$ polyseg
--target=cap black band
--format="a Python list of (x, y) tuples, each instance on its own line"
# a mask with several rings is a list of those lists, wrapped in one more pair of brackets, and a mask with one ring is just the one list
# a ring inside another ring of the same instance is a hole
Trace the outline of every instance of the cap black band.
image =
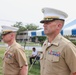
[(64, 19), (54, 18), (49, 18), (45, 19), (39, 22), (42, 23), (47, 22), (51, 22), (56, 20), (60, 20), (65, 21)]
[(8, 32), (4, 34), (0, 34), (2, 35), (6, 35), (12, 32)]

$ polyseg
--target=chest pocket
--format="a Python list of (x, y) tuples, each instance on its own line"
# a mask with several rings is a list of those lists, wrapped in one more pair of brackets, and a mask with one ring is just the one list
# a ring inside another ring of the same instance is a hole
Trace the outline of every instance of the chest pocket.
[(59, 57), (54, 55), (48, 55), (47, 57), (47, 61), (55, 63), (53, 62), (59, 62)]
[(57, 56), (53, 55), (52, 63), (53, 62), (59, 62), (59, 56)]
[(14, 58), (13, 54), (9, 53), (6, 53), (4, 57), (4, 62), (9, 63), (7, 64), (12, 63), (13, 63), (14, 59)]

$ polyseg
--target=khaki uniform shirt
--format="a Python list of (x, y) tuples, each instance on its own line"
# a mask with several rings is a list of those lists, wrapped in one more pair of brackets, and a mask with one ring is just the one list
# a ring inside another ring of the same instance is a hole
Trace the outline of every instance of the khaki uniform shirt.
[(19, 73), (22, 67), (22, 66), (27, 65), (27, 62), (24, 50), (22, 49), (24, 48), (20, 47), (22, 46), (15, 42), (10, 46), (11, 47), (7, 49), (4, 55), (3, 62), (3, 71), (4, 75), (21, 75)]
[(41, 75), (72, 75), (70, 74), (76, 72), (76, 46), (70, 42), (70, 41), (66, 39), (62, 36), (59, 34), (58, 35), (50, 44), (48, 44), (48, 40), (45, 41), (42, 48), (43, 52), (43, 53), (40, 58), (41, 71)]

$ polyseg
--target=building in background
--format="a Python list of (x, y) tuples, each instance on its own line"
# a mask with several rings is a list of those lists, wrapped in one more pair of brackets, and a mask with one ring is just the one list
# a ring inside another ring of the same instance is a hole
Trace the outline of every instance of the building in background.
[(28, 35), (28, 31), (21, 31), (23, 32), (19, 32), (17, 35), (17, 41), (22, 42), (26, 41), (30, 41), (30, 37)]

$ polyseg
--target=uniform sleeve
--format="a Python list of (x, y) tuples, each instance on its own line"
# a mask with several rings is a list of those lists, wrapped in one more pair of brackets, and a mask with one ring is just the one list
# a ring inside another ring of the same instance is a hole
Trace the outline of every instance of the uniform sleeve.
[(71, 43), (70, 43), (67, 45), (66, 46), (64, 49), (64, 56), (66, 63), (71, 71), (72, 73), (76, 72), (76, 46)]
[(16, 60), (21, 68), (22, 66), (27, 65), (27, 61), (25, 53), (23, 49), (21, 48), (17, 48), (15, 51)]

